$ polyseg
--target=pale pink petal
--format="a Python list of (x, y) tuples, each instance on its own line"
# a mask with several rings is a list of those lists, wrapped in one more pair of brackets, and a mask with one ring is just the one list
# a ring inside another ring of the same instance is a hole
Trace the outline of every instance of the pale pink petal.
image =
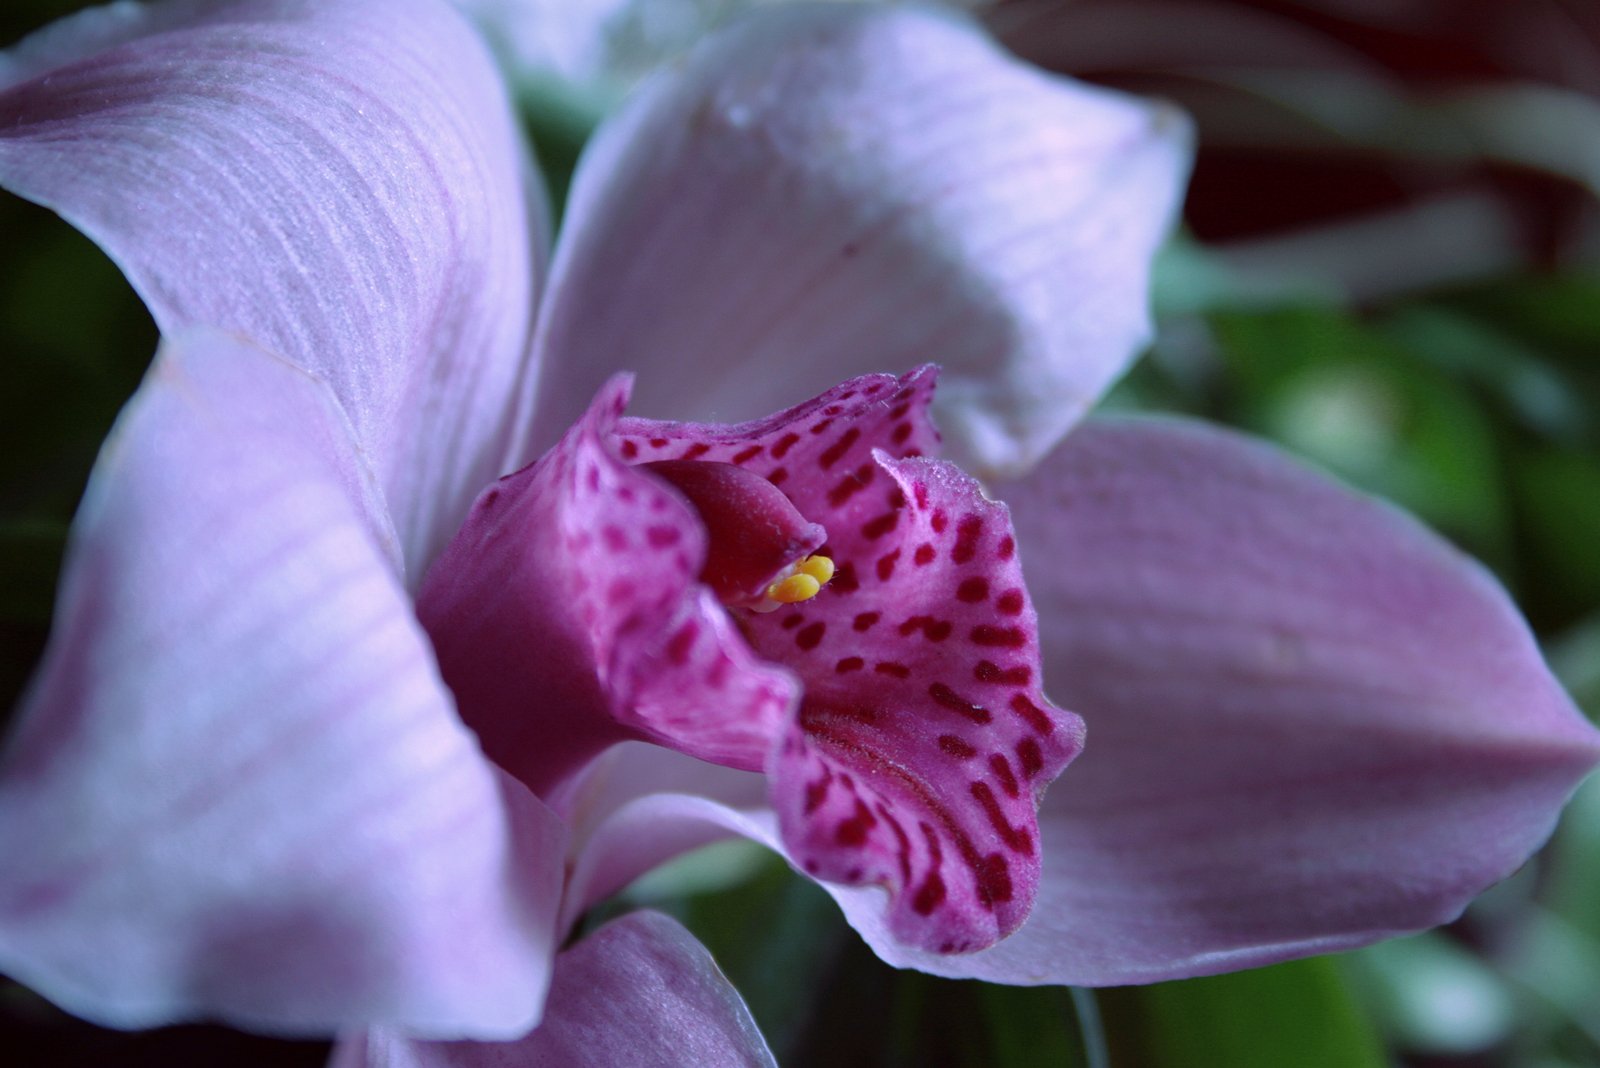
[(441, 667), (466, 717), (495, 761), (546, 797), (607, 746), (630, 737), (656, 741), (715, 762), (759, 769), (795, 700), (793, 678), (753, 656), (714, 595), (697, 581), (706, 557), (706, 534), (689, 503), (668, 482), (626, 462), (627, 444), (614, 439), (613, 430), (627, 398), (627, 382), (608, 383), (580, 422), (541, 461), (494, 484), (478, 500), (459, 534), (426, 578), (417, 609), (437, 648)]
[(1027, 481), (996, 488), (1010, 500), (1041, 625), (1048, 691), (1084, 716), (1090, 731), (1085, 754), (1051, 789), (1043, 810), (1045, 871), (1033, 917), (1010, 941), (967, 959), (900, 952), (860, 907), (854, 915), (884, 959), (936, 972), (1018, 982), (1129, 983), (1220, 971), (1357, 945), (1448, 921), (1477, 893), (1517, 868), (1547, 837), (1561, 806), (1600, 755), (1600, 741), (1550, 676), (1513, 605), (1485, 571), (1410, 519), (1236, 435), (1183, 422), (1126, 420), (1087, 423)]
[(0, 96), (0, 185), (58, 211), (97, 242), (123, 267), (165, 333), (196, 323), (235, 331), (329, 381), (387, 496), (407, 562), (415, 571), (454, 529), (476, 490), (504, 469), (513, 405), (525, 378), (539, 216), (528, 208), (530, 167), (490, 58), (472, 31), (448, 8), (418, 0), (379, 4), (331, 4), (308, 0), (250, 0), (233, 4), (114, 5), (58, 24), (5, 58)]
[(731, 27), (641, 93), (600, 131), (579, 167), (538, 335), (545, 361), (534, 441), (545, 446), (577, 415), (605, 375), (624, 368), (639, 372), (639, 409), (647, 415), (729, 422), (775, 410), (857, 373), (939, 362), (945, 369), (939, 417), (959, 459), (979, 472), (1023, 469), (1046, 450), (1126, 365), (1147, 337), (1146, 286), (1150, 257), (1168, 229), (1188, 166), (1188, 123), (1172, 110), (1046, 75), (1007, 56), (959, 17), (913, 10), (821, 5), (757, 13)]
[(738, 992), (729, 984), (703, 946), (677, 922), (657, 912), (636, 912), (603, 926), (559, 956), (543, 1024), (524, 1039), (502, 1044), (416, 1042), (390, 1030), (375, 1030), (341, 1044), (329, 1068), (609, 1068), (775, 1068), (775, 1062)]
[(381, 509), (379, 487), (331, 390), (308, 373), (227, 336), (204, 331), (171, 340), (115, 429), (91, 481), (75, 527), (50, 644), (0, 771), (0, 968), (78, 1015), (123, 1028), (210, 1017), (274, 1031), (318, 1031), (355, 1023), (388, 1023), (434, 1037), (504, 1037), (524, 1033), (537, 1019), (553, 950), (565, 835), (551, 811), (485, 761), (455, 713), (400, 584), (396, 543)]

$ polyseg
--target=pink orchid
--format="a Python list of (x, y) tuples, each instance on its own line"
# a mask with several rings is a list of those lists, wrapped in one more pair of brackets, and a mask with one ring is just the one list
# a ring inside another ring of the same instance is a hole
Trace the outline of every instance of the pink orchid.
[[(1600, 750), (1493, 580), (1412, 521), (1237, 436), (1176, 421), (1078, 418), (1143, 342), (1148, 261), (1171, 219), (1186, 162), (1185, 125), (1169, 111), (1030, 71), (959, 21), (901, 10), (801, 9), (739, 23), (644, 89), (600, 130), (581, 164), (547, 278), (537, 182), (483, 48), (450, 11), (425, 0), (381, 5), (248, 0), (102, 9), (55, 26), (0, 59), (0, 182), (66, 215), (121, 263), (166, 335), (155, 365), (106, 445), (76, 523), (53, 635), (0, 772), (0, 966), (80, 1015), (126, 1027), (208, 1016), (281, 1032), (369, 1028), (341, 1048), (342, 1064), (550, 1063), (635, 1064), (702, 1049), (696, 1063), (761, 1063), (767, 1055), (735, 995), (688, 934), (658, 916), (631, 916), (556, 954), (577, 916), (657, 861), (731, 831), (764, 841), (819, 877), (885, 961), (1011, 983), (1123, 983), (1199, 974), (1364, 943), (1445, 920), (1534, 851)], [(817, 555), (838, 565), (827, 585), (786, 587)], [(937, 458), (933, 418), (984, 486)], [(697, 423), (622, 417), (629, 369), (641, 410)], [(513, 1048), (418, 1042), (406, 1036), (515, 1040)]]

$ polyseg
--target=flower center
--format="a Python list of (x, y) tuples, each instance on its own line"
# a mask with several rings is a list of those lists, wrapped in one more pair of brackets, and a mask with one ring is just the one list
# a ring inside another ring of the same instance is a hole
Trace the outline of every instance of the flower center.
[(731, 463), (681, 459), (650, 462), (638, 465), (675, 487), (697, 511), (707, 535), (706, 561), (698, 578), (726, 605), (765, 612), (811, 599), (829, 582), (835, 570), (831, 559), (814, 553), (828, 539), (825, 528), (806, 519), (782, 491), (764, 478)]

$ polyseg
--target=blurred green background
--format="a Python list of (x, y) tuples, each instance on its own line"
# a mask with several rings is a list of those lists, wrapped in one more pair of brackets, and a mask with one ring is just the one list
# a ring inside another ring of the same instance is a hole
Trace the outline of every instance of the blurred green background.
[[(1157, 287), (1160, 339), (1106, 405), (1199, 413), (1259, 434), (1407, 507), (1494, 569), (1521, 604), (1558, 672), (1591, 716), (1600, 711), (1600, 267), (1572, 234), (1545, 226), (1539, 245), (1496, 270), (1341, 296), (1335, 286), (1258, 285), (1232, 253), (1285, 219), (1229, 229), (1229, 192), (1259, 210), (1260, 193), (1239, 177), (1245, 164), (1283, 164), (1259, 145), (1252, 154), (1202, 155), (1191, 225), (1162, 263)], [(702, 938), (743, 993), (784, 1065), (1145, 1068), (1409, 1065), (1418, 1068), (1560, 1068), (1600, 1063), (1600, 787), (1592, 783), (1573, 803), (1554, 842), (1522, 872), (1484, 897), (1456, 926), (1363, 951), (1211, 979), (1093, 992), (947, 981), (884, 967), (846, 927), (826, 895), (767, 857), (740, 846), (715, 847), (648, 878), (616, 908), (644, 902), (676, 914)], [(156, 332), (117, 270), (94, 247), (47, 212), (4, 196), (0, 217), (0, 692), (12, 706), (45, 639), (65, 532), (99, 443), (154, 352)], [(101, 1031), (67, 1017), (15, 985), (0, 986), (0, 1049), (27, 1050), (28, 1064), (318, 1064), (326, 1045), (269, 1041), (213, 1028), (176, 1028), (140, 1036)], [(590, 117), (565, 98), (530, 88), (523, 99), (531, 130), (557, 186), (565, 181)], [(0, 13), (0, 45), (79, 4), (13, 0)], [(1593, 191), (1536, 180), (1533, 199), (1565, 198), (1564, 228), (1594, 226)], [(1309, 162), (1303, 152), (1267, 177), (1279, 201), (1312, 204), (1318, 191), (1285, 177)], [(1350, 154), (1341, 165), (1374, 167), (1404, 193), (1440, 176)], [(1530, 195), (1517, 168), (1490, 174), (1488, 189), (1512, 198)]]

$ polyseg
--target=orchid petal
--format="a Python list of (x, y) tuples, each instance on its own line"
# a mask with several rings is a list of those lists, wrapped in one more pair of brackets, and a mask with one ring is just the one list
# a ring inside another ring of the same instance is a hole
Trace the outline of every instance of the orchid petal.
[(760, 12), (717, 35), (675, 72), (650, 85), (600, 130), (579, 166), (538, 336), (544, 358), (534, 442), (544, 446), (576, 415), (605, 375), (622, 367), (638, 371), (642, 412), (725, 422), (756, 417), (864, 370), (905, 369), (935, 358), (945, 369), (938, 415), (959, 460), (978, 473), (1021, 470), (1047, 450), (1134, 356), (1149, 334), (1146, 294), (1149, 260), (1173, 217), (1188, 162), (1187, 122), (1172, 110), (1043, 74), (1008, 57), (955, 15), (835, 6)]
[(1108, 420), (1086, 424), (1028, 480), (999, 488), (1011, 504), (1042, 626), (1047, 689), (1085, 715), (1091, 738), (1084, 755), (1051, 790), (1042, 813), (1046, 869), (1034, 916), (1012, 940), (962, 961), (903, 953), (879, 935), (875, 947), (891, 963), (1009, 982), (1131, 983), (1217, 972), (1358, 945), (1451, 920), (1479, 892), (1515, 869), (1545, 840), (1563, 803), (1600, 755), (1600, 739), (1551, 678), (1514, 606), (1486, 572), (1409, 518), (1234, 434), (1176, 421)]
[(388, 1023), (435, 1037), (501, 1037), (523, 1033), (537, 1020), (554, 944), (565, 834), (553, 813), (487, 762), (457, 717), (400, 585), (396, 541), (382, 511), (379, 487), (330, 388), (302, 370), (231, 337), (207, 331), (170, 339), (103, 451), (75, 525), (53, 635), (0, 772), (0, 968), (77, 1014), (121, 1028), (214, 1017), (269, 1030), (318, 1031), (358, 1022)]
[(706, 535), (690, 505), (667, 481), (623, 461), (629, 450), (612, 436), (627, 397), (627, 382), (618, 378), (601, 391), (582, 420), (539, 462), (487, 488), (424, 584), (417, 609), (435, 644), (443, 672), (491, 758), (547, 798), (608, 745), (631, 737), (652, 740), (719, 763), (759, 769), (795, 699), (789, 674), (754, 657), (711, 592), (696, 581), (706, 554)]
[(378, 473), (408, 560), (415, 568), (450, 535), (477, 489), (503, 469), (514, 398), (522, 393), (540, 220), (522, 175), (532, 175), (501, 86), (477, 36), (449, 9), (416, 0), (377, 5), (260, 0), (233, 4), (113, 5), (54, 25), (5, 56), (0, 92), (0, 185), (56, 210), (100, 244), (122, 267), (166, 334), (195, 323), (237, 332), (330, 383)]
[(565, 1068), (578, 1065), (595, 1068), (752, 1068), (777, 1064), (737, 991), (729, 984), (703, 946), (683, 926), (658, 912), (636, 912), (603, 926), (559, 956), (544, 1023), (526, 1038), (503, 1044), (416, 1042), (390, 1030), (374, 1030), (339, 1047), (330, 1068)]

